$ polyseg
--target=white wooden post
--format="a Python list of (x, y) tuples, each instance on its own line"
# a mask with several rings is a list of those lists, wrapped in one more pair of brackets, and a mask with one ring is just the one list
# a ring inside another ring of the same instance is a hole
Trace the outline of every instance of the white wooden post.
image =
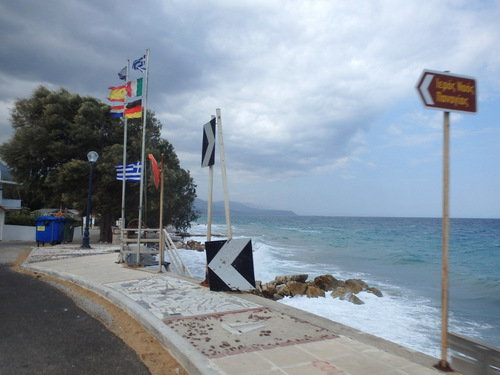
[(227, 234), (228, 240), (232, 240), (232, 234), (230, 212), (229, 201), (227, 183), (227, 179), (226, 172), (224, 151), (223, 142), (222, 128), (221, 115), (221, 111), (218, 107), (216, 110), (217, 120), (217, 124), (219, 140), (219, 145), (221, 162), (222, 176), (224, 191), (225, 212), (227, 225)]

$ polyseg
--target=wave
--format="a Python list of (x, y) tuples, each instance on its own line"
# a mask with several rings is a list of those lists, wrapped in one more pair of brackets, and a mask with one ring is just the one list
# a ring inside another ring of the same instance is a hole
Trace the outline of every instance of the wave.
[[(287, 298), (281, 302), (434, 356), (439, 356), (441, 311), (440, 305), (441, 269), (440, 219), (314, 218), (293, 217), (289, 218), (237, 219), (233, 225), (233, 237), (252, 238), (255, 278), (266, 283), (278, 275), (298, 273), (308, 274), (310, 279), (323, 274), (330, 274), (339, 279), (359, 278), (383, 291), (385, 297), (379, 298), (366, 293), (359, 296), (366, 304), (359, 306), (332, 298), (308, 299), (304, 297)], [(470, 237), (483, 232), (476, 221), (452, 221), (452, 229), (455, 240), (450, 249), (450, 330), (500, 347), (500, 281), (498, 277), (499, 252), (496, 246), (498, 239), (498, 231), (486, 231), (489, 235), (476, 242)], [(212, 226), (212, 233), (226, 233), (226, 224), (217, 223)], [(204, 278), (205, 257), (201, 252), (203, 258), (196, 267), (201, 267), (200, 277)], [(191, 231), (206, 233), (206, 224), (201, 224)], [(194, 237), (198, 241), (203, 241), (203, 237)], [(461, 224), (464, 230), (460, 232)]]

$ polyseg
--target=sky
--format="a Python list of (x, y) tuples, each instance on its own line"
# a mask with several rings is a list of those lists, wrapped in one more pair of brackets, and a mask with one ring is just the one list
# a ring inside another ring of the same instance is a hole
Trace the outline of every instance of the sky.
[[(148, 0), (138, 1), (68, 0), (0, 0), (0, 144), (12, 137), (9, 110), (17, 98), (29, 97), (40, 84), (55, 91), (61, 87), (83, 96), (91, 95), (107, 103), (108, 87), (122, 84), (117, 75), (129, 59), (133, 61), (150, 49), (148, 105), (163, 125), (162, 134), (174, 147), (183, 168), (191, 172), (200, 199), (208, 199), (208, 168), (201, 168), (202, 127), (220, 107), (229, 200), (263, 208), (291, 210), (300, 215), (441, 217), (442, 213), (443, 179), (443, 111), (425, 108), (415, 87), (424, 68), (476, 78), (478, 111), (475, 115), (451, 112), (450, 167), (450, 217), (500, 218), (500, 124), (500, 47), (500, 0), (450, 0), (436, 1), (404, 0), (343, 1), (337, 0), (237, 0)], [(217, 146), (214, 170), (214, 200), (224, 200), (220, 152)]]

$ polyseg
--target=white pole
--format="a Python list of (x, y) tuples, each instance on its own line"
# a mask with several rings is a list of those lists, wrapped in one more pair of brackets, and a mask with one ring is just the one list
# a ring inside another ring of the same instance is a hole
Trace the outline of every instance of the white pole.
[(161, 154), (161, 159), (160, 182), (160, 207), (159, 230), (159, 272), (162, 273), (162, 266), (164, 258), (164, 246), (163, 223), (163, 206), (164, 184), (164, 154)]
[[(207, 219), (207, 242), (211, 241), (212, 216), (213, 198), (213, 165), (209, 165), (209, 189), (208, 196)], [(202, 284), (208, 287), (209, 283), (208, 262), (206, 264), (206, 273), (204, 282)], [(212, 114), (211, 119), (216, 118)]]
[[(211, 241), (211, 230), (212, 216), (213, 194), (213, 165), (209, 165), (209, 188), (208, 197), (207, 218), (207, 242)], [(211, 119), (216, 118), (212, 114)]]
[[(124, 114), (124, 134), (123, 157), (123, 170), (122, 193), (121, 220), (120, 231), (120, 250), (121, 248), (120, 262), (123, 262), (123, 252), (125, 249), (124, 235), (125, 229), (125, 207), (126, 185), (126, 173), (127, 151), (128, 125), (127, 118)], [(126, 73), (126, 84), (128, 83), (129, 75), (130, 64), (130, 60), (127, 60)], [(125, 95), (124, 108), (126, 108), (127, 101), (127, 95)]]
[(142, 101), (143, 111), (143, 131), (142, 144), (141, 167), (140, 190), (139, 207), (138, 230), (138, 244), (136, 265), (139, 266), (140, 262), (141, 231), (143, 208), (144, 183), (145, 161), (145, 149), (146, 133), (147, 111), (147, 101), (148, 87), (149, 65), (149, 49), (146, 49), (145, 62), (146, 67), (144, 79), (144, 93)]
[(222, 131), (221, 110), (217, 107), (216, 111), (218, 127), (219, 145), (221, 162), (222, 176), (224, 191), (225, 211), (227, 226), (227, 232), (228, 240), (232, 240), (232, 234), (230, 213), (229, 200), (228, 194), (227, 181), (224, 152)]

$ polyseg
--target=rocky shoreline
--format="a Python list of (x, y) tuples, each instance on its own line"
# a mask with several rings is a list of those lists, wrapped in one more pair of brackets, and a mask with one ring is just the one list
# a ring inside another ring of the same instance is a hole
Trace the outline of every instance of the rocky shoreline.
[[(276, 276), (274, 280), (263, 284), (261, 281), (256, 281), (256, 288), (253, 293), (269, 299), (279, 300), (285, 297), (291, 297), (303, 295), (312, 298), (326, 297), (328, 291), (330, 297), (350, 302), (354, 304), (360, 305), (365, 303), (356, 295), (363, 291), (374, 294), (378, 297), (383, 297), (382, 293), (378, 288), (370, 286), (360, 279), (349, 279), (344, 281), (337, 279), (331, 275), (327, 274), (316, 277), (312, 280), (307, 281), (309, 275), (305, 274)], [(176, 243), (176, 247), (199, 251), (204, 251), (206, 246), (202, 243), (194, 240), (190, 240), (185, 243), (181, 242)]]
[(332, 298), (338, 298), (359, 305), (365, 303), (356, 295), (362, 291), (371, 293), (379, 297), (383, 296), (382, 292), (377, 288), (371, 287), (362, 280), (358, 279), (339, 280), (328, 274), (316, 277), (312, 280), (308, 281), (308, 274), (300, 274), (298, 275), (292, 275), (276, 276), (274, 280), (267, 283), (256, 282), (256, 288), (254, 293), (270, 299), (277, 300), (287, 297), (293, 297), (299, 295), (305, 295), (310, 298), (326, 297), (327, 291)]

